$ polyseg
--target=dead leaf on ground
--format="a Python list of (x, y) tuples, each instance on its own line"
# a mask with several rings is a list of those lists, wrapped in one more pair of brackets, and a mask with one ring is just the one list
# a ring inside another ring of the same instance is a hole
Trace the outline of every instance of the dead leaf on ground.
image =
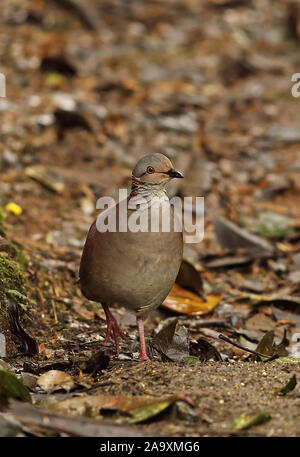
[(180, 286), (187, 289), (192, 292), (198, 294), (202, 299), (206, 298), (204, 297), (203, 284), (202, 279), (199, 271), (197, 271), (195, 267), (189, 262), (184, 259), (181, 264), (179, 272), (176, 279), (176, 283)]
[(278, 363), (287, 363), (296, 364), (300, 363), (300, 357), (295, 357), (289, 356), (287, 357), (283, 357), (277, 358), (277, 359), (273, 361), (273, 363), (277, 362)]
[(277, 391), (278, 395), (284, 396), (288, 394), (289, 393), (294, 390), (297, 384), (297, 381), (295, 373), (290, 379), (286, 385), (279, 390)]
[(53, 430), (59, 433), (66, 434), (70, 436), (87, 437), (117, 437), (140, 436), (145, 436), (145, 432), (141, 433), (133, 426), (127, 427), (102, 421), (79, 417), (64, 417), (59, 414), (55, 414), (44, 409), (39, 408), (18, 401), (10, 400), (9, 405), (8, 412), (22, 424), (27, 431), (29, 427), (33, 428), (36, 434), (37, 428), (42, 431), (44, 429)]
[(195, 294), (182, 288), (175, 283), (168, 296), (162, 304), (162, 306), (171, 310), (177, 313), (191, 315), (193, 316), (198, 315), (206, 314), (212, 311), (222, 299), (222, 295), (212, 294), (207, 296), (205, 301)]
[(147, 396), (146, 397), (126, 396), (121, 396), (101, 395), (86, 395), (67, 399), (49, 406), (51, 411), (58, 412), (67, 415), (85, 416), (94, 417), (99, 416), (106, 417), (118, 423), (138, 423), (143, 422), (159, 414), (177, 401), (186, 401), (184, 395), (167, 396), (159, 398)]
[(53, 392), (59, 390), (64, 390), (68, 392), (75, 387), (75, 383), (71, 375), (67, 373), (57, 370), (50, 370), (39, 377), (37, 381), (37, 385), (45, 391), (48, 392)]
[(183, 326), (179, 324), (177, 318), (171, 318), (163, 322), (158, 333), (155, 336), (151, 342), (151, 346), (158, 351), (160, 355), (164, 358), (168, 360), (175, 361), (180, 361), (184, 357), (189, 355), (189, 345), (187, 329)]
[[(272, 357), (272, 356), (277, 354), (282, 357), (284, 357), (288, 355), (288, 351), (286, 349), (287, 345), (288, 347), (289, 342), (286, 338), (285, 331), (282, 340), (279, 344), (275, 344), (274, 339), (274, 332), (273, 330), (266, 333), (258, 344), (256, 348), (256, 352)], [(258, 360), (256, 359), (260, 356), (254, 355), (250, 358), (253, 360)]]
[(219, 352), (213, 345), (203, 338), (199, 337), (196, 341), (191, 341), (190, 344), (190, 356), (194, 356), (198, 358), (198, 360), (203, 361), (201, 362), (213, 360), (218, 361), (222, 361), (222, 358)]
[(275, 251), (273, 246), (268, 242), (262, 238), (247, 231), (248, 230), (243, 229), (236, 224), (222, 217), (218, 217), (213, 221), (216, 234), (219, 244), (225, 249), (232, 249), (245, 248), (251, 257), (272, 257)]
[(247, 416), (248, 415), (243, 415), (236, 418), (234, 420), (232, 424), (232, 431), (234, 432), (238, 432), (238, 431), (247, 429), (255, 425), (261, 424), (267, 421), (271, 418), (269, 414), (263, 413), (259, 413), (259, 414)]

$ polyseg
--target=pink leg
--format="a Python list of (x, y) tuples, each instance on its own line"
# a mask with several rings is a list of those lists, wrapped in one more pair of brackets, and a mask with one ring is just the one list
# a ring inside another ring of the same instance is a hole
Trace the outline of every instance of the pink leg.
[(106, 317), (107, 323), (107, 329), (104, 344), (105, 346), (108, 342), (109, 338), (111, 334), (112, 331), (113, 333), (114, 340), (115, 342), (115, 346), (117, 354), (119, 354), (119, 335), (122, 339), (126, 338), (124, 334), (121, 330), (116, 320), (112, 314), (107, 304), (102, 304)]
[(140, 353), (139, 360), (142, 361), (150, 361), (149, 357), (147, 356), (146, 349), (145, 341), (144, 336), (144, 323), (143, 319), (139, 318), (137, 318), (137, 322), (139, 334), (140, 344)]

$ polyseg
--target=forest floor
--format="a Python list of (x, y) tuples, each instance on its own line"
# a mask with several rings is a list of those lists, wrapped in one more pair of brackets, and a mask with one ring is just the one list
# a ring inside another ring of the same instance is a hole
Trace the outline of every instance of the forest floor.
[[(26, 281), (25, 296), (14, 295), (26, 309), (20, 324), (38, 344), (39, 354), (24, 354), (28, 335), (6, 357), (1, 357), (30, 390), (34, 411), (42, 411), (40, 418), (26, 413), (23, 403), (12, 404), (10, 411), (1, 413), (0, 422), (7, 435), (81, 435), (75, 418), (88, 417), (83, 433), (105, 435), (101, 424), (119, 425), (114, 433), (180, 436), (300, 436), (300, 351), (297, 339), (300, 333), (300, 179), (300, 131), (299, 100), (291, 95), (291, 76), (300, 70), (299, 47), (300, 12), (293, 1), (279, 2), (239, 2), (222, 0), (145, 2), (120, 0), (63, 2), (38, 0), (1, 0), (0, 69), (6, 76), (6, 98), (0, 98), (0, 199), (0, 220), (4, 219), (6, 235), (23, 253), (23, 273)], [(146, 323), (147, 340), (153, 361), (139, 364), (135, 318), (118, 307), (113, 312), (127, 335), (118, 359), (111, 343), (104, 349), (105, 316), (100, 304), (87, 302), (76, 283), (81, 253), (87, 232), (97, 213), (96, 200), (105, 194), (117, 198), (119, 188), (128, 187), (133, 166), (142, 155), (157, 152), (166, 153), (186, 177), (170, 189), (170, 195), (205, 196), (205, 238), (199, 245), (185, 244), (186, 275), (163, 306), (156, 310)], [(218, 338), (220, 333), (239, 345), (272, 357), (272, 361), (250, 361), (248, 352)], [(46, 379), (52, 369), (65, 378)], [(170, 336), (159, 332), (163, 321)], [(57, 423), (56, 413), (62, 414), (65, 424)], [(286, 393), (278, 391), (291, 381)], [(2, 258), (8, 254), (0, 244)], [(244, 415), (251, 417), (246, 426)], [(157, 350), (158, 338), (163, 345)], [(65, 6), (76, 3), (76, 9)]]

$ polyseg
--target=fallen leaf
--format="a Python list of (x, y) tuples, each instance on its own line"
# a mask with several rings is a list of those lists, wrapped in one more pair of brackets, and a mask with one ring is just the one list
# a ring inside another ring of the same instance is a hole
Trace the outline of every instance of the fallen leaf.
[(183, 260), (181, 264), (179, 272), (176, 279), (176, 284), (190, 291), (195, 293), (204, 299), (203, 285), (202, 280), (200, 274), (190, 262)]
[(145, 396), (147, 397), (125, 396), (97, 395), (86, 395), (79, 397), (75, 397), (61, 401), (51, 405), (49, 409), (53, 411), (68, 415), (96, 417), (97, 416), (109, 417), (110, 420), (119, 423), (138, 423), (143, 422), (159, 414), (177, 401), (185, 401), (183, 395), (168, 396), (160, 398)]
[[(282, 340), (278, 345), (275, 344), (274, 339), (274, 332), (273, 330), (266, 333), (258, 344), (256, 348), (256, 352), (263, 354), (270, 357), (276, 354), (280, 356), (284, 356), (288, 355), (288, 351), (285, 349), (288, 344), (288, 340), (286, 339), (285, 332), (284, 333)], [(258, 360), (259, 356), (255, 355), (251, 356), (251, 360)]]
[(233, 432), (237, 432), (238, 431), (247, 429), (253, 426), (253, 425), (257, 425), (265, 422), (269, 420), (270, 420), (270, 415), (265, 413), (260, 413), (255, 415), (249, 416), (243, 415), (236, 418), (234, 420), (231, 427)]
[(199, 337), (196, 341), (191, 341), (190, 344), (190, 355), (192, 356), (196, 356), (201, 362), (213, 360), (218, 361), (222, 361), (222, 358), (219, 352), (213, 345), (203, 338)]
[(276, 393), (280, 394), (278, 395), (284, 396), (290, 392), (295, 388), (297, 384), (296, 375), (294, 374), (290, 379), (288, 383)]
[(178, 324), (178, 318), (171, 318), (164, 321), (160, 325), (160, 329), (151, 342), (151, 346), (155, 349), (164, 357), (168, 360), (176, 361), (180, 361), (185, 356), (189, 355), (189, 344), (187, 330), (184, 326)]
[(277, 358), (277, 359), (272, 362), (275, 363), (273, 362), (281, 363), (289, 363), (296, 364), (300, 363), (300, 357), (293, 357), (289, 356), (291, 357), (283, 357)]
[(54, 414), (44, 409), (35, 407), (31, 405), (14, 400), (10, 400), (8, 411), (14, 418), (28, 429), (28, 427), (32, 427), (35, 431), (38, 428), (42, 430), (45, 429), (53, 430), (57, 432), (77, 437), (117, 437), (140, 436), (145, 436), (145, 432), (140, 432), (133, 426), (122, 426), (108, 422), (78, 417), (64, 417), (59, 414)]
[(162, 304), (162, 306), (171, 310), (177, 313), (191, 315), (199, 315), (206, 314), (212, 311), (222, 299), (222, 295), (216, 295), (212, 294), (207, 296), (205, 301), (197, 295), (182, 288), (175, 283), (168, 296)]
[(217, 239), (221, 246), (225, 249), (234, 249), (243, 248), (247, 250), (250, 256), (255, 258), (262, 257), (272, 257), (275, 251), (273, 246), (265, 240), (251, 233), (232, 222), (222, 217), (218, 217), (213, 220), (214, 227)]
[(0, 370), (0, 398), (15, 398), (31, 402), (30, 394), (28, 389), (15, 375), (7, 371)]
[(63, 390), (70, 391), (75, 385), (73, 378), (67, 373), (57, 370), (50, 370), (40, 376), (37, 381), (37, 385), (41, 388), (47, 392), (52, 392), (63, 389)]
[(201, 362), (199, 358), (195, 356), (184, 356), (182, 360), (187, 363), (196, 364), (200, 364)]

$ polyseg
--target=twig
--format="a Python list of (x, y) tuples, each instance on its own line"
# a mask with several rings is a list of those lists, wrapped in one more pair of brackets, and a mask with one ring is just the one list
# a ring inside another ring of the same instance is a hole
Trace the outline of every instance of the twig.
[(240, 345), (239, 344), (232, 341), (228, 338), (225, 336), (221, 334), (219, 334), (218, 338), (238, 348), (257, 356), (262, 357), (267, 359), (263, 362), (266, 362), (271, 361), (276, 359), (280, 356), (278, 354), (272, 355), (270, 358), (270, 355), (265, 355), (253, 350), (251, 350)]
[(55, 278), (53, 273), (52, 276), (52, 288), (53, 296), (55, 296), (51, 298), (51, 304), (54, 316), (54, 319), (55, 323), (58, 323), (58, 320), (56, 311), (55, 300), (57, 296), (55, 286)]
[(55, 323), (58, 323), (57, 312), (56, 314), (55, 300), (53, 299), (51, 299), (51, 304), (54, 316), (54, 319)]

